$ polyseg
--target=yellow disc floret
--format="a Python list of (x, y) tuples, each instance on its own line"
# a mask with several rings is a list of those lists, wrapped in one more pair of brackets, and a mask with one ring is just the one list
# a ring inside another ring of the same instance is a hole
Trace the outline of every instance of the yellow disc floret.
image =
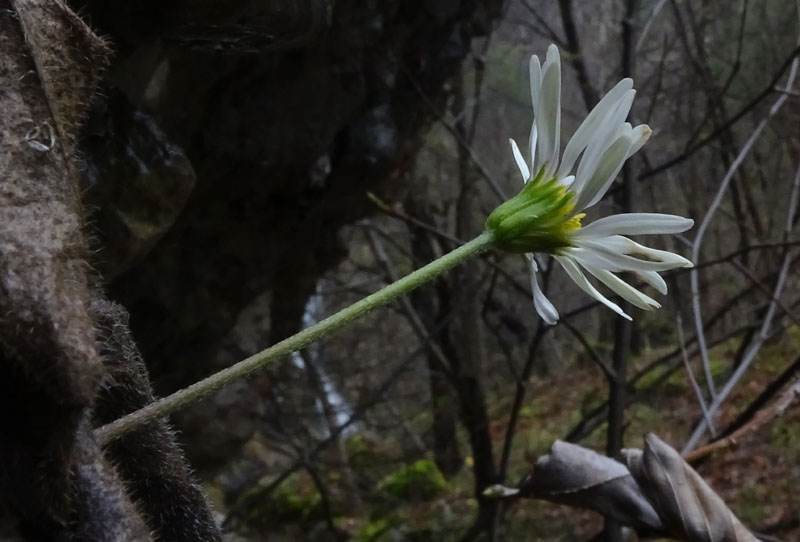
[(586, 216), (585, 213), (580, 213), (575, 215), (570, 218), (564, 223), (564, 227), (565, 231), (573, 231), (579, 229), (581, 226), (581, 220)]

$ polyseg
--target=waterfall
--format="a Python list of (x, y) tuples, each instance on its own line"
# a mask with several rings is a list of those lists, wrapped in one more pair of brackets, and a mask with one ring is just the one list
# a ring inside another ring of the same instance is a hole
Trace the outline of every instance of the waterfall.
[[(332, 415), (327, 414), (321, 397), (315, 398), (317, 411), (321, 416), (332, 418), (328, 420), (328, 426), (333, 422), (337, 426), (344, 425), (352, 414), (352, 407), (346, 399), (337, 389), (336, 384), (327, 370), (323, 353), (323, 346), (319, 343), (314, 343), (305, 348), (303, 355), (298, 352), (293, 353), (291, 359), (298, 368), (307, 369), (304, 356), (308, 359), (317, 375), (326, 401), (332, 411)], [(316, 290), (310, 297), (305, 307), (302, 322), (304, 328), (310, 327), (325, 317), (324, 306), (318, 282)], [(348, 434), (354, 431), (353, 425), (345, 429), (344, 433)], [(335, 427), (328, 427), (326, 431), (330, 432)]]

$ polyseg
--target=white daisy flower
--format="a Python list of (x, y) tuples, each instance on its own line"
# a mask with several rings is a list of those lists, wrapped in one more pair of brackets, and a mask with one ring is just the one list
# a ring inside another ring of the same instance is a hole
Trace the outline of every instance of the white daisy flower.
[(667, 294), (667, 285), (658, 272), (693, 265), (689, 260), (671, 252), (649, 248), (628, 239), (625, 235), (678, 233), (692, 228), (693, 220), (673, 215), (650, 213), (633, 213), (613, 215), (583, 226), (584, 211), (598, 202), (605, 194), (617, 176), (626, 160), (641, 148), (652, 133), (647, 125), (632, 126), (626, 121), (635, 93), (631, 79), (623, 79), (603, 97), (577, 129), (560, 155), (560, 107), (561, 65), (557, 47), (551, 44), (543, 66), (537, 56), (532, 56), (530, 63), (530, 83), (534, 117), (530, 138), (530, 168), (514, 139), (510, 140), (513, 154), (524, 182), (523, 191), (496, 209), (487, 220), (487, 228), (495, 235), (496, 245), (506, 250), (525, 254), (531, 267), (533, 300), (536, 310), (547, 324), (555, 324), (559, 317), (557, 310), (541, 291), (536, 277), (537, 269), (534, 253), (552, 254), (574, 282), (588, 294), (623, 317), (631, 319), (618, 305), (607, 298), (587, 278), (586, 272), (634, 306), (648, 310), (660, 307), (659, 303), (619, 278), (616, 273), (631, 272), (662, 294)]

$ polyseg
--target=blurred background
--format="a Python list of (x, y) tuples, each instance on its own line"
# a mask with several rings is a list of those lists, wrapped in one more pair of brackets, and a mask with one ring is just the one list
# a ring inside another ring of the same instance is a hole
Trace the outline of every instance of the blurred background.
[(97, 250), (94, 264), (106, 279), (110, 297), (130, 310), (130, 324), (159, 394), (168, 394), (297, 332), (477, 235), (491, 210), (520, 186), (507, 138), (527, 141), (531, 120), (527, 59), (556, 43), (563, 59), (563, 142), (601, 96), (623, 76), (633, 76), (638, 91), (630, 122), (649, 124), (655, 134), (589, 219), (627, 210), (672, 213), (695, 219), (695, 228), (681, 235), (643, 241), (691, 258), (698, 267), (666, 274), (670, 293), (652, 314), (633, 309), (630, 326), (580, 292), (559, 269), (544, 271), (546, 290), (563, 317), (556, 327), (545, 327), (533, 309), (527, 265), (518, 257), (489, 252), (324, 341), (174, 417), (185, 450), (233, 541), (616, 540), (599, 515), (526, 499), (503, 505), (481, 495), (494, 482), (514, 487), (558, 438), (615, 456), (651, 430), (686, 454), (745, 426), (744, 436), (698, 463), (698, 469), (744, 523), (767, 541), (800, 538), (800, 408), (774, 409), (800, 369), (800, 288), (797, 211), (800, 176), (800, 87), (796, 80), (800, 25), (794, 0), (427, 0), (243, 0), (187, 2), (73, 0), (72, 5), (113, 47), (115, 54), (82, 139), (85, 191)]

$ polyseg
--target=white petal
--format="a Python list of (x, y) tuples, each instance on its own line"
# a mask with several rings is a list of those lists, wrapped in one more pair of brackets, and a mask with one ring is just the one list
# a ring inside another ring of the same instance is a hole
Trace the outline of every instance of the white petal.
[(663, 278), (656, 272), (652, 271), (639, 271), (634, 273), (640, 279), (654, 288), (663, 295), (667, 295), (668, 291), (667, 285)]
[(694, 266), (691, 261), (677, 254), (667, 251), (647, 247), (625, 237), (618, 235), (613, 235), (600, 240), (586, 241), (590, 243), (594, 242), (610, 249), (627, 255), (642, 256), (648, 259), (672, 264), (673, 268), (678, 267), (683, 267), (690, 268)]
[(565, 148), (562, 160), (558, 172), (558, 177), (562, 177), (571, 172), (574, 165), (580, 155), (586, 148), (600, 127), (603, 120), (611, 110), (617, 108), (621, 99), (625, 96), (626, 92), (632, 89), (633, 83), (632, 79), (626, 78), (615, 85), (598, 103), (587, 116), (575, 132)]
[(537, 107), (541, 91), (542, 75), (542, 71), (540, 62), (538, 56), (534, 55), (530, 59), (529, 65), (530, 87), (532, 105), (534, 109)]
[(547, 51), (546, 56), (546, 62), (552, 63), (556, 62), (560, 63), (560, 58), (558, 48), (555, 44), (550, 44)]
[(580, 246), (568, 249), (569, 254), (583, 265), (587, 265), (613, 272), (629, 271), (633, 272), (646, 271), (654, 271), (658, 272), (673, 269), (680, 266), (672, 263), (654, 262), (639, 259), (610, 250), (593, 246)]
[(537, 255), (534, 252), (532, 255), (537, 266), (537, 270), (541, 269), (546, 272), (549, 268), (549, 262), (546, 258), (542, 258), (540, 255), (537, 259)]
[(581, 238), (603, 237), (613, 235), (664, 234), (680, 233), (689, 229), (695, 224), (693, 220), (674, 215), (654, 213), (628, 213), (614, 215), (599, 219), (577, 230), (574, 235)]
[(534, 162), (538, 167), (545, 166), (548, 174), (555, 174), (560, 148), (560, 103), (561, 83), (560, 60), (557, 47), (551, 46), (548, 50), (547, 59), (542, 70), (542, 76), (541, 91), (538, 102), (534, 104), (534, 116), (538, 131), (538, 141), (536, 151), (536, 158)]
[(579, 189), (578, 196), (575, 207), (576, 212), (580, 212), (598, 202), (605, 194), (610, 186), (616, 178), (624, 163), (632, 143), (629, 134), (623, 134), (615, 140), (612, 144), (603, 154), (592, 173)]
[(509, 139), (512, 148), (512, 152), (517, 165), (523, 178), (523, 184), (527, 183), (530, 179), (530, 171), (516, 143), (513, 139)]
[(608, 270), (613, 272), (630, 271), (626, 261), (620, 262), (616, 259), (607, 256), (605, 252), (600, 252), (592, 248), (586, 248), (579, 246), (566, 249), (564, 252), (584, 266), (591, 266), (596, 268)]
[(657, 261), (639, 259), (626, 254), (626, 249), (622, 249), (617, 243), (610, 241), (613, 237), (576, 241), (577, 247), (568, 249), (570, 255), (584, 264), (614, 272), (625, 271), (639, 272), (644, 271), (664, 271), (680, 267), (686, 267), (691, 266), (691, 262), (680, 256), (664, 251), (658, 251), (654, 249), (640, 250), (636, 252), (649, 257), (653, 258)]
[(538, 283), (537, 275), (538, 267), (532, 255), (528, 253), (527, 257), (531, 268), (531, 287), (534, 304), (535, 309), (546, 324), (551, 325), (555, 325), (559, 319), (559, 315), (557, 311), (541, 290)]
[(572, 258), (564, 256), (554, 256), (562, 266), (573, 281), (583, 290), (592, 297), (628, 320), (632, 320), (618, 305), (610, 301), (604, 296), (588, 281)]
[(599, 161), (608, 147), (612, 145), (619, 134), (620, 128), (623, 126), (635, 96), (635, 90), (627, 90), (613, 109), (611, 109), (601, 121), (599, 127), (592, 136), (582, 157), (576, 175), (576, 184), (574, 188), (576, 192), (582, 189), (585, 184), (597, 167)]
[(632, 132), (632, 137), (633, 143), (628, 153), (628, 158), (637, 152), (648, 141), (652, 134), (652, 131), (648, 125), (643, 124), (635, 127)]
[(555, 82), (555, 88), (553, 92), (556, 99), (553, 114), (555, 118), (553, 144), (553, 151), (550, 160), (551, 167), (549, 173), (554, 176), (559, 163), (561, 142), (560, 144), (561, 126), (561, 62), (559, 52), (556, 46), (551, 44), (548, 48), (547, 59), (553, 66), (550, 71), (555, 73), (552, 78)]
[(634, 288), (624, 281), (612, 273), (606, 270), (594, 268), (590, 266), (584, 266), (585, 269), (618, 295), (633, 305), (644, 310), (649, 310), (662, 307), (659, 303), (643, 293)]
[(566, 188), (568, 188), (574, 183), (575, 177), (574, 175), (570, 175), (568, 176), (560, 179), (560, 184)]
[(538, 130), (535, 121), (532, 124), (531, 130), (529, 138), (529, 147), (531, 166), (534, 172), (534, 175), (538, 175), (540, 167), (540, 165), (536, 163), (535, 159), (536, 149), (538, 137)]

